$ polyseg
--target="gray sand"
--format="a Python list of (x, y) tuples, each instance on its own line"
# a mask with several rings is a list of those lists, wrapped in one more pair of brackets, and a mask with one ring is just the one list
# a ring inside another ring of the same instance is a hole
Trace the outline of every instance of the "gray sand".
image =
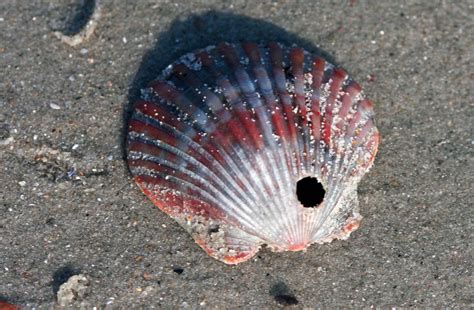
[[(473, 223), (473, 160), (472, 156), (474, 16), (473, 1), (349, 1), (341, 5), (324, 1), (241, 1), (138, 1), (103, 1), (103, 15), (94, 34), (80, 46), (70, 47), (54, 36), (53, 31), (73, 24), (78, 9), (66, 1), (24, 1), (4, 0), (0, 2), (0, 137), (4, 145), (0, 145), (0, 298), (27, 308), (48, 308), (56, 304), (56, 294), (61, 284), (74, 274), (83, 274), (89, 280), (86, 294), (74, 302), (75, 307), (135, 306), (232, 308), (245, 306), (274, 308), (297, 303), (296, 307), (362, 306), (472, 307)], [(312, 246), (304, 253), (273, 253), (264, 249), (254, 259), (236, 266), (228, 266), (207, 256), (176, 223), (153, 206), (132, 181), (123, 158), (124, 121), (130, 101), (135, 98), (140, 87), (181, 54), (224, 40), (277, 40), (327, 52), (357, 80), (375, 103), (376, 119), (383, 140), (373, 168), (360, 184), (359, 194), (363, 223), (348, 240)]]

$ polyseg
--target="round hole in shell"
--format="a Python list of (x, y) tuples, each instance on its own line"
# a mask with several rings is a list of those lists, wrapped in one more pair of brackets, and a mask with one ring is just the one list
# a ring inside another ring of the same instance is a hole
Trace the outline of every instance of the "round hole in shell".
[(325, 190), (322, 184), (318, 180), (317, 178), (311, 177), (305, 177), (297, 182), (296, 187), (296, 191), (297, 197), (304, 207), (309, 208), (315, 207), (319, 205), (324, 199), (325, 195)]

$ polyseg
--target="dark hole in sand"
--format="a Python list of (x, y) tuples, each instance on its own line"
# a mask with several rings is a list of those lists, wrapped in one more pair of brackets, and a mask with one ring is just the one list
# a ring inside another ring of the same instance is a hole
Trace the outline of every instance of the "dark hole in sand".
[(275, 295), (274, 298), (276, 302), (280, 304), (285, 306), (296, 305), (299, 303), (296, 297), (292, 296), (293, 295), (282, 294), (280, 295)]
[(96, 0), (81, 0), (76, 2), (75, 8), (71, 8), (72, 12), (71, 11), (72, 16), (68, 17), (67, 23), (67, 27), (62, 32), (66, 35), (71, 36), (76, 34), (80, 32), (87, 24), (91, 18), (93, 13), (96, 6)]
[(175, 267), (174, 269), (173, 267), (173, 272), (178, 273), (176, 274), (181, 275), (184, 271), (184, 269), (179, 267)]
[(271, 286), (270, 293), (270, 295), (272, 295), (275, 301), (279, 304), (283, 306), (287, 306), (296, 305), (299, 303), (298, 299), (291, 293), (289, 289), (285, 283), (280, 281)]
[(305, 177), (297, 182), (296, 191), (297, 196), (298, 200), (302, 203), (304, 207), (309, 208), (318, 206), (324, 199), (325, 195), (325, 190), (323, 186), (316, 178), (312, 177)]

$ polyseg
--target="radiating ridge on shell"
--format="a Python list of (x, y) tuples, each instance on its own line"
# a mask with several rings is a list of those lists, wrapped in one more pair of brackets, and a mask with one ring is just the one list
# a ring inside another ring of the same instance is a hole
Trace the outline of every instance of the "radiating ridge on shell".
[(336, 238), (345, 239), (358, 227), (361, 217), (358, 210), (357, 184), (373, 163), (380, 137), (374, 123), (372, 103), (365, 97), (360, 86), (348, 76), (346, 72), (323, 59), (297, 47), (288, 48), (276, 43), (261, 45), (251, 43), (235, 44), (222, 43), (185, 55), (165, 69), (161, 75), (142, 91), (142, 97), (134, 104), (134, 111), (129, 123), (127, 147), (129, 167), (140, 188), (155, 204), (185, 228), (208, 254), (228, 264), (235, 264), (251, 258), (263, 244), (275, 251), (297, 251), (305, 249), (311, 244), (328, 242)]

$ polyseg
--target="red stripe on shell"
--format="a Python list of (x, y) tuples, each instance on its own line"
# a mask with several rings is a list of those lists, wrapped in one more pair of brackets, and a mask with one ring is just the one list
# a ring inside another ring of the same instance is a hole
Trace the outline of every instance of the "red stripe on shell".
[[(219, 220), (223, 219), (225, 215), (221, 211), (205, 202), (188, 196), (184, 196), (174, 193), (171, 191), (163, 191), (160, 187), (166, 188), (166, 184), (164, 179), (160, 179), (149, 176), (142, 176), (135, 176), (135, 180), (145, 195), (147, 195), (158, 208), (174, 217), (180, 216), (183, 214), (190, 216), (197, 215), (202, 216), (208, 219)], [(150, 185), (154, 185), (159, 186), (155, 189), (150, 189)], [(196, 195), (198, 194), (190, 190), (187, 194), (192, 194)]]

